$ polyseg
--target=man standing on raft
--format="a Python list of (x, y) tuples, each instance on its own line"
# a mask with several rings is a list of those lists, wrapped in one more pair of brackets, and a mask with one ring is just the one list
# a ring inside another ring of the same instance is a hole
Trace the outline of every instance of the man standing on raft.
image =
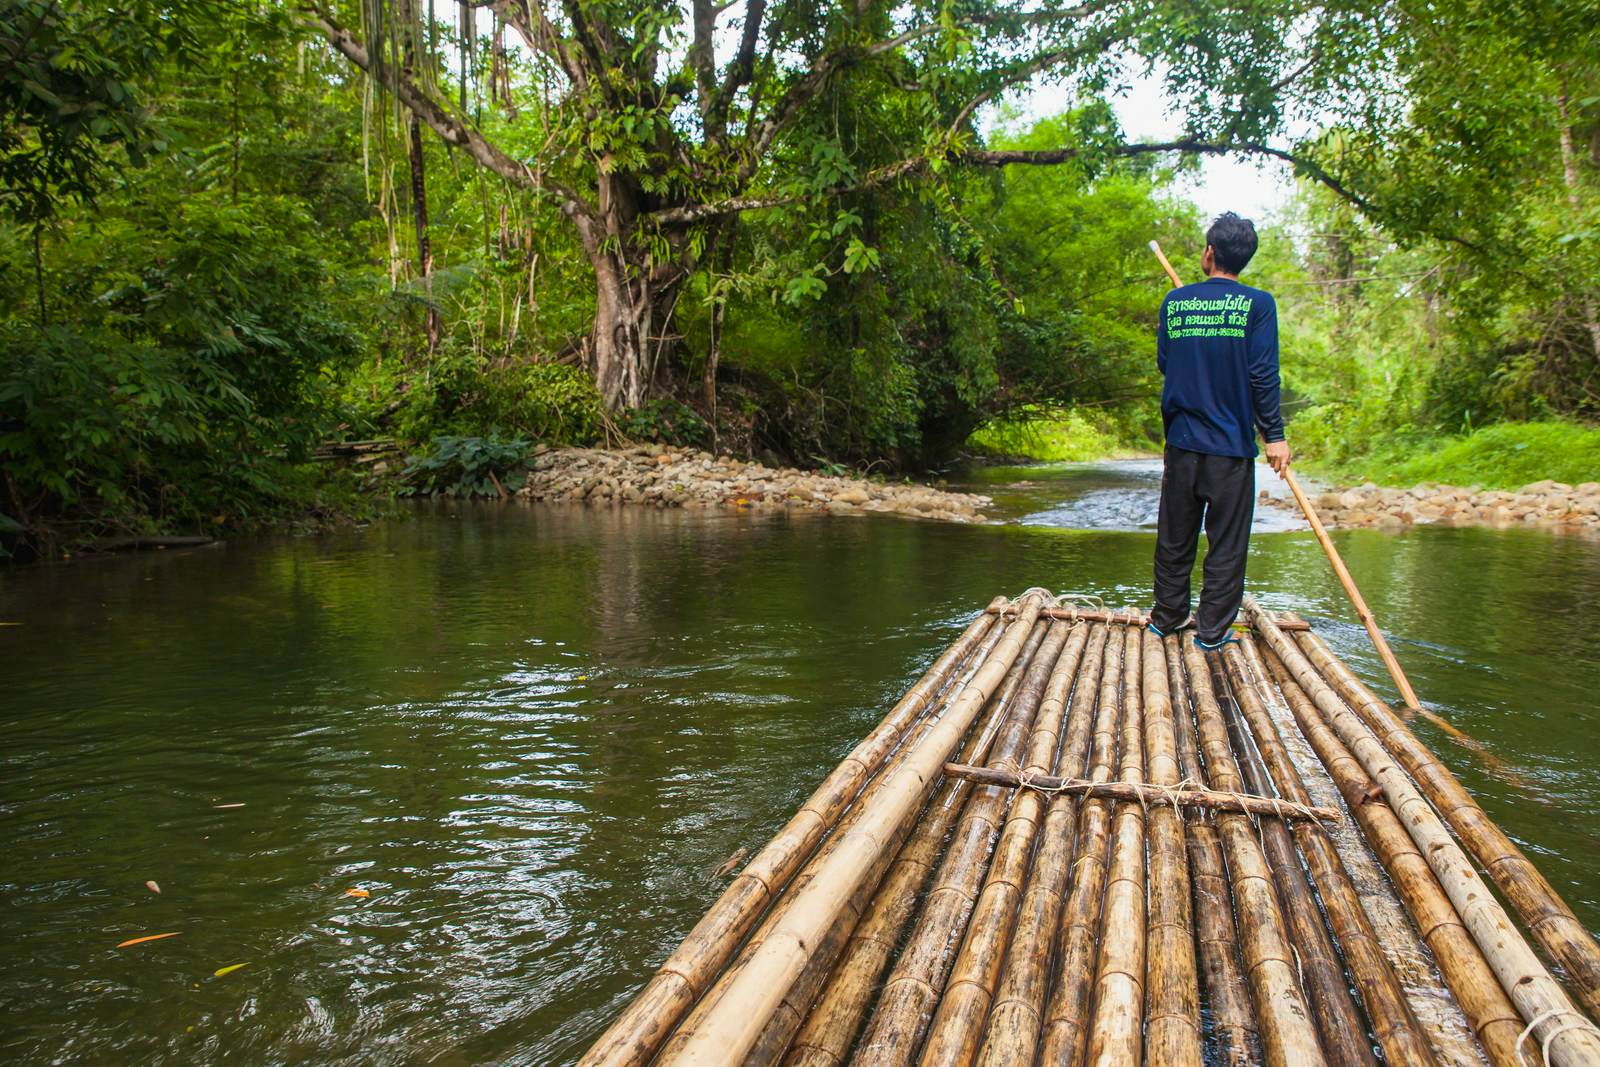
[(1241, 605), (1254, 504), (1255, 429), (1260, 431), (1270, 466), (1281, 475), (1292, 459), (1281, 416), (1277, 311), (1270, 293), (1240, 284), (1238, 277), (1258, 249), (1253, 223), (1229, 211), (1212, 222), (1201, 262), (1206, 280), (1171, 290), (1163, 301), (1157, 328), (1157, 360), (1164, 377), (1162, 409), (1166, 443), (1154, 567), (1154, 604), (1149, 629), (1162, 636), (1189, 625), (1192, 572), (1203, 519), (1208, 543), (1199, 608), (1195, 620), (1197, 645), (1210, 652), (1233, 640), (1228, 633)]

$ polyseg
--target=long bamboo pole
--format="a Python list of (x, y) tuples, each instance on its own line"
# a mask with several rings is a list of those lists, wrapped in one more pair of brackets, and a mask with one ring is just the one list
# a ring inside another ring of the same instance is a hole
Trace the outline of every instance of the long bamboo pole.
[(1066, 794), (1123, 802), (1176, 804), (1179, 808), (1193, 807), (1289, 820), (1339, 820), (1343, 815), (1337, 808), (1289, 803), (1269, 795), (1176, 787), (1169, 788), (1139, 782), (1117, 781), (1098, 782), (1088, 779), (1046, 775), (1024, 775), (996, 768), (952, 763), (945, 764), (944, 774), (988, 784), (1052, 794)]
[[(1285, 467), (1281, 474), (1330, 562), (1339, 581), (1408, 708), (1414, 711), (1426, 712), (1360, 592), (1317, 513), (1291, 469)], [(1431, 713), (1427, 713), (1431, 719), (1443, 722)]]
[[(1211, 818), (1186, 812), (1186, 838), (1192, 885), (1197, 956), (1201, 985), (1212, 1020), (1211, 1035), (1218, 1061), (1230, 1067), (1259, 1063), (1259, 1037), (1248, 987), (1239, 960), (1237, 931), (1219, 833)], [(1183, 777), (1188, 782), (1204, 782), (1191, 711), (1190, 691), (1183, 668), (1181, 643), (1175, 634), (1162, 640), (1174, 713), (1174, 736)]]
[(1331, 727), (1384, 792), (1514, 1004), (1538, 1041), (1548, 1046), (1550, 1061), (1560, 1067), (1600, 1063), (1600, 1031), (1577, 1010), (1559, 983), (1547, 971), (1428, 802), (1363, 721), (1322, 678), (1300, 648), (1256, 605), (1252, 605), (1252, 621)]
[(1302, 733), (1331, 777), (1363, 831), (1364, 839), (1379, 859), (1477, 1039), (1495, 1067), (1527, 1067), (1515, 1048), (1522, 1026), (1521, 1019), (1427, 863), (1379, 788), (1325, 720), (1271, 648), (1262, 656)]
[[(1016, 920), (1020, 900), (1033, 856), (1034, 845), (1046, 804), (1041, 796), (1031, 791), (1013, 801), (960, 950), (939, 1001), (920, 1060), (921, 1067), (967, 1067), (977, 1055), (1005, 955)], [(1046, 773), (1054, 768), (1066, 707), (1066, 694), (1079, 663), (1076, 655), (1069, 664), (1062, 655), (1037, 717), (1021, 773)], [(1076, 647), (1081, 656), (1082, 641)]]
[[(1088, 798), (1080, 808), (1073, 882), (1056, 939), (1057, 973), (1045, 1012), (1039, 1061), (1046, 1064), (1080, 1064), (1086, 1045), (1089, 1004), (1107, 867), (1112, 802), (1099, 798)], [(1123, 643), (1120, 632), (1114, 631), (1108, 640), (1100, 686), (1092, 752), (1091, 780), (1108, 781), (1113, 776), (1120, 738)]]
[[(836, 1067), (843, 1063), (872, 1004), (872, 996), (914, 911), (920, 889), (932, 873), (939, 850), (975, 784), (969, 780), (946, 776), (934, 801), (917, 822), (914, 834), (894, 863), (813, 1008), (800, 1028), (784, 1061), (785, 1067)], [(1075, 626), (1054, 668), (1039, 714), (1042, 719), (1053, 700), (1064, 699), (1094, 627)], [(986, 758), (990, 746), (986, 743), (978, 750), (969, 745), (962, 758), (969, 760)], [(992, 726), (997, 732), (1000, 724), (996, 716)]]
[[(1032, 1061), (1037, 1049), (1049, 979), (1054, 936), (1064, 904), (1074, 851), (1079, 798), (1070, 794), (1056, 794), (1049, 799), (1040, 846), (1023, 899), (999, 991), (987, 1025), (987, 1035), (978, 1057), (979, 1067), (1007, 1067)], [(1072, 691), (1066, 736), (1057, 763), (1058, 770), (1081, 774), (1086, 767), (1109, 627), (1099, 624), (1093, 627)]]
[[(1225, 812), (1217, 816), (1239, 918), (1240, 943), (1255, 1002), (1265, 1061), (1271, 1067), (1300, 1067), (1327, 1062), (1297, 979), (1298, 967), (1265, 855), (1247, 817)], [(1206, 657), (1189, 632), (1183, 636), (1184, 654), (1208, 781), (1237, 792), (1243, 786), (1230, 750), (1210, 678)]]
[[(975, 791), (967, 803), (931, 890), (879, 999), (856, 1052), (856, 1062), (886, 1065), (907, 1063), (916, 1055), (953, 965), (952, 947), (958, 943), (970, 920), (975, 900), (991, 858), (1008, 797), (1004, 791), (987, 785)], [(1052, 664), (1036, 656), (1028, 665), (1027, 679), (1018, 697), (1019, 706), (1027, 708), (1028, 718), (1010, 721), (1005, 735), (995, 744), (990, 762), (1014, 771), (1025, 751), (1031, 724), (1041, 702)]]
[(805, 966), (813, 947), (825, 936), (843, 902), (867, 874), (884, 843), (901, 821), (913, 813), (927, 779), (946, 761), (1021, 650), (1025, 633), (1031, 631), (1044, 598), (1034, 596), (1014, 627), (1009, 629), (989, 658), (907, 760), (898, 767), (870, 811), (846, 837), (780, 927), (768, 934), (709, 1017), (673, 1059), (682, 1063), (718, 1063), (741, 1057), (752, 1045), (786, 991)]
[[(1321, 825), (1296, 824), (1292, 832), (1322, 902), (1329, 925), (1347, 964), (1386, 1062), (1393, 1067), (1435, 1067), (1437, 1061), (1410, 1010), (1402, 988), (1384, 953), (1334, 846)], [(1265, 678), (1255, 675), (1245, 647), (1228, 648), (1225, 662), (1239, 715), (1230, 715), (1230, 731), (1241, 735), (1235, 746), (1247, 784), (1260, 790), (1275, 782), (1282, 797), (1298, 803), (1310, 803), (1311, 798), (1277, 731), (1260, 692), (1269, 684)], [(1340, 992), (1345, 992), (1343, 972), (1334, 957), (1332, 978)], [(1275, 864), (1275, 874), (1287, 866), (1299, 871), (1291, 851), (1285, 862)], [(1371, 1057), (1362, 1034), (1362, 1062)], [(1277, 836), (1263, 823), (1263, 840)], [(1254, 740), (1254, 752), (1244, 737), (1247, 731)], [(1240, 643), (1252, 642), (1247, 634)]]
[(743, 869), (639, 994), (579, 1061), (581, 1067), (616, 1067), (647, 1062), (730, 957), (774, 897), (809, 858), (826, 832), (835, 826), (867, 781), (880, 769), (913, 723), (923, 717), (954, 672), (995, 625), (995, 616), (986, 613), (977, 617), (870, 733), (836, 767), (795, 815)]
[[(1146, 954), (1146, 873), (1144, 805), (1136, 801), (1120, 801), (1114, 811), (1112, 857), (1101, 924), (1101, 948), (1090, 1027), (1087, 1062), (1095, 1067), (1135, 1067), (1142, 1062)], [(1124, 782), (1144, 782), (1144, 709), (1142, 695), (1142, 630), (1127, 626), (1124, 633), (1123, 713), (1119, 775)]]
[[(1178, 806), (1158, 801), (1150, 807), (1148, 846), (1149, 884), (1144, 1059), (1153, 1067), (1202, 1067), (1202, 1051), (1198, 988), (1188, 866), (1183, 821)], [(1143, 633), (1142, 674), (1147, 775), (1153, 785), (1170, 789), (1180, 780), (1173, 712), (1163, 642), (1147, 630)]]
[(1307, 659), (1402, 765), (1498, 887), (1551, 959), (1561, 966), (1592, 1018), (1600, 1018), (1600, 944), (1523, 852), (1481, 808), (1450, 770), (1419, 740), (1400, 717), (1366, 688), (1314, 633), (1298, 637)]

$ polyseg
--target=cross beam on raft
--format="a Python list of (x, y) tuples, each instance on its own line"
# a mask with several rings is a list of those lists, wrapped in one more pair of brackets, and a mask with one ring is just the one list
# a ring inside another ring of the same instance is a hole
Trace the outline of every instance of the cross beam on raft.
[(1158, 803), (1174, 804), (1180, 807), (1197, 807), (1293, 820), (1336, 821), (1343, 817), (1340, 809), (1294, 803), (1264, 795), (1149, 785), (1124, 781), (1097, 782), (1085, 779), (1038, 774), (1025, 776), (1004, 769), (967, 765), (952, 762), (944, 765), (945, 775), (969, 779), (983, 784), (1032, 789), (1047, 793), (1063, 793), (1153, 804)]
[[(1132, 609), (1114, 610), (1065, 606), (1046, 608), (1041, 613), (1044, 617), (1072, 622), (1101, 622), (1123, 624), (1135, 624), (1141, 627), (1148, 627), (1149, 617), (1147, 613)], [(997, 603), (993, 603), (985, 609), (987, 613), (1013, 617), (1019, 610), (1015, 602), (997, 598)], [(1286, 632), (1305, 632), (1311, 630), (1311, 625), (1303, 620), (1282, 619), (1277, 625)], [(1248, 623), (1234, 623), (1236, 629), (1248, 629)]]
[(1558, 894), (1397, 715), (1368, 691), (1307, 624), (1246, 604), (1250, 633), (1221, 655), (1202, 653), (1189, 635), (1155, 636), (1137, 609), (1081, 608), (1036, 589), (983, 610), (735, 879), (579, 1063), (587, 1065), (750, 1064), (759, 1067), (1005, 1067), (1019, 1063), (1370, 1067), (1378, 1058), (1392, 1067), (1564, 1067), (1600, 1063), (1600, 1032), (1592, 1023), (1600, 948)]

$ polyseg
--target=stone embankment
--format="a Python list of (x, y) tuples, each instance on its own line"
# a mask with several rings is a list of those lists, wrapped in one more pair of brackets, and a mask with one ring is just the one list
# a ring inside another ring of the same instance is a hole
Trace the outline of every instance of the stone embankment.
[(770, 467), (690, 449), (651, 444), (616, 450), (570, 448), (536, 452), (527, 482), (516, 495), (535, 500), (683, 507), (727, 506), (754, 509), (796, 508), (849, 514), (875, 512), (962, 523), (983, 522), (981, 510), (991, 502), (988, 497), (912, 484), (879, 483), (855, 478), (830, 476), (802, 470)]
[[(1459, 525), (1528, 526), (1600, 533), (1600, 482), (1588, 482), (1575, 486), (1548, 480), (1527, 485), (1516, 491), (1487, 491), (1443, 485), (1423, 484), (1407, 489), (1378, 487), (1370, 482), (1348, 490), (1318, 494), (1312, 500), (1325, 524), (1332, 527), (1377, 527), (1398, 529), (1413, 525)], [(1292, 500), (1275, 502), (1276, 506), (1296, 509)]]

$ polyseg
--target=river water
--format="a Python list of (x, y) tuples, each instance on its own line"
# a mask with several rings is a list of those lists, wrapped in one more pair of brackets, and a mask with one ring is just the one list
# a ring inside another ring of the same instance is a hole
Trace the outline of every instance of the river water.
[[(1010, 521), (973, 528), (884, 517), (445, 504), (364, 530), (0, 572), (0, 1050), (9, 1061), (564, 1063), (586, 1046), (719, 892), (709, 872), (739, 847), (758, 847), (986, 601), (1036, 585), (1142, 606), (1148, 594), (1156, 472), (1146, 463), (985, 470), (975, 476)], [(1424, 724), (1418, 727), (1594, 929), (1600, 929), (1599, 543), (1534, 531), (1422, 529), (1335, 535), (1420, 694), (1525, 777), (1508, 786)], [(1250, 560), (1250, 585), (1268, 605), (1304, 612), (1371, 684), (1389, 686), (1311, 536), (1264, 510)], [(180, 936), (117, 949), (122, 940), (171, 931)]]

